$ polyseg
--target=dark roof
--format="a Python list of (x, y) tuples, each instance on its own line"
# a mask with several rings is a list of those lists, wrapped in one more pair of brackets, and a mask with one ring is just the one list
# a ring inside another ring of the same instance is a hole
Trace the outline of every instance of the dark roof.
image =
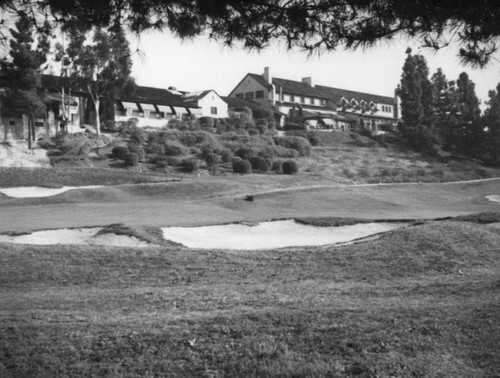
[(392, 97), (383, 96), (360, 92), (329, 87), (317, 85), (315, 88), (323, 93), (330, 99), (336, 103), (340, 105), (342, 97), (346, 98), (349, 102), (351, 99), (355, 99), (358, 101), (365, 100), (366, 102), (370, 102), (390, 104), (394, 105), (396, 100)]
[(329, 97), (325, 95), (322, 91), (320, 91), (315, 87), (311, 87), (309, 84), (302, 82), (285, 79), (277, 78), (273, 78), (273, 84), (275, 85), (277, 93), (280, 93), (282, 88), (282, 92), (286, 94), (314, 97), (328, 99)]
[(128, 95), (119, 96), (117, 99), (121, 101), (144, 103), (151, 104), (171, 106), (186, 107), (197, 107), (196, 105), (185, 101), (182, 94), (177, 94), (167, 90), (167, 89), (148, 87), (141, 86), (137, 86), (134, 91), (134, 92)]
[(318, 85), (312, 86), (304, 82), (278, 78), (273, 78), (273, 84), (275, 85), (277, 93), (280, 93), (281, 89), (283, 93), (294, 95), (304, 96), (328, 99), (339, 105), (343, 96), (350, 101), (353, 98), (359, 101), (364, 100), (368, 102), (372, 101), (378, 103), (395, 104), (395, 99), (392, 97), (382, 96), (366, 93)]
[(263, 108), (271, 110), (275, 114), (284, 114), (279, 112), (271, 106), (254, 101), (246, 99), (231, 97), (221, 97), (228, 105), (228, 109), (236, 111), (242, 111), (246, 107), (252, 109), (259, 108)]

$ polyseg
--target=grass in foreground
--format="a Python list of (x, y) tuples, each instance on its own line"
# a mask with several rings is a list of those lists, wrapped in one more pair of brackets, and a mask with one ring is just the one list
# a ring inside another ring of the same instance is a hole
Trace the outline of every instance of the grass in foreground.
[(139, 250), (100, 247), (26, 246), (0, 245), (0, 357), (0, 376), (185, 376), (228, 377), (243, 376), (492, 377), (500, 374), (500, 250), (500, 230), (494, 227), (460, 222), (434, 222), (389, 233), (378, 240), (346, 247), (304, 248), (256, 252), (194, 251), (174, 247)]

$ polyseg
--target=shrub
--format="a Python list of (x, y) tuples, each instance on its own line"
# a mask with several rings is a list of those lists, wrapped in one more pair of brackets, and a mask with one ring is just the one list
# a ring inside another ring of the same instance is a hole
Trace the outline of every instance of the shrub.
[(298, 167), (297, 163), (293, 160), (289, 160), (282, 163), (282, 170), (284, 174), (294, 174), (298, 172)]
[(286, 123), (283, 128), (285, 131), (290, 130), (306, 130), (306, 126), (305, 124), (287, 123)]
[(282, 168), (282, 166), (283, 162), (280, 160), (274, 160), (272, 163), (271, 170), (274, 172), (281, 172)]
[(310, 155), (311, 151), (311, 146), (308, 140), (302, 137), (292, 136), (286, 136), (284, 137), (274, 137), (274, 141), (276, 145), (286, 148), (290, 148), (296, 150), (300, 156), (306, 156)]
[(363, 167), (358, 170), (358, 175), (361, 177), (365, 178), (369, 176), (370, 176), (370, 174), (367, 168), (366, 168)]
[(150, 143), (146, 148), (146, 152), (152, 154), (164, 154), (165, 152), (165, 147), (163, 144), (155, 143)]
[(242, 159), (247, 160), (251, 157), (257, 156), (255, 155), (257, 154), (253, 147), (247, 146), (243, 146), (237, 150), (235, 154), (241, 158)]
[(60, 133), (55, 136), (53, 140), (59, 150), (64, 154), (72, 156), (83, 156), (87, 155), (90, 151), (92, 147), (96, 147), (102, 143), (97, 137), (90, 133), (86, 133), (64, 134)]
[(139, 161), (143, 161), (145, 157), (145, 150), (140, 145), (132, 143), (128, 145), (128, 149), (130, 153), (136, 153), (138, 157)]
[(206, 116), (202, 116), (204, 117), (200, 117), (198, 121), (200, 125), (200, 127), (207, 129), (213, 129), (214, 125), (214, 118)]
[(169, 142), (165, 143), (164, 150), (164, 154), (168, 156), (173, 156), (184, 155), (188, 153), (189, 151), (185, 146), (180, 143), (176, 141), (171, 141), (173, 142)]
[(272, 160), (267, 158), (263, 158), (260, 163), (259, 168), (260, 171), (265, 173), (270, 171), (272, 167)]
[(234, 162), (232, 166), (233, 168), (233, 172), (238, 173), (247, 174), (252, 173), (252, 167), (250, 161), (246, 160), (238, 160)]
[(122, 160), (126, 159), (125, 158), (129, 153), (129, 149), (125, 146), (114, 146), (112, 150), (112, 156), (115, 158)]
[(342, 172), (346, 177), (350, 178), (354, 177), (354, 173), (349, 169), (348, 168), (344, 168), (342, 171)]
[(233, 156), (233, 158), (231, 160), (231, 164), (233, 164), (238, 161), (239, 161), (243, 160), (238, 156)]
[(130, 153), (126, 155), (124, 161), (126, 166), (137, 166), (139, 161), (138, 156), (136, 153)]
[(247, 130), (249, 134), (250, 135), (252, 136), (259, 135), (259, 130), (255, 128), (251, 128), (247, 129)]
[(320, 138), (314, 133), (312, 133), (308, 135), (308, 139), (311, 145), (314, 146), (318, 146), (320, 143)]
[(222, 162), (223, 162), (227, 163), (231, 161), (233, 157), (233, 153), (229, 149), (225, 148), (227, 149), (223, 149), (220, 153), (221, 158)]
[(220, 156), (214, 153), (210, 153), (205, 157), (205, 161), (208, 167), (214, 167), (218, 165), (220, 161)]
[(199, 163), (198, 160), (192, 159), (185, 159), (187, 160), (183, 160), (181, 164), (182, 167), (185, 172), (190, 173), (198, 171), (199, 167)]
[(165, 160), (164, 160), (168, 165), (173, 166), (179, 166), (181, 164), (181, 160), (178, 158), (170, 156), (167, 156)]
[(132, 131), (130, 138), (131, 143), (139, 144), (140, 145), (144, 143), (146, 139), (146, 135), (143, 129), (139, 128), (140, 127), (135, 127)]

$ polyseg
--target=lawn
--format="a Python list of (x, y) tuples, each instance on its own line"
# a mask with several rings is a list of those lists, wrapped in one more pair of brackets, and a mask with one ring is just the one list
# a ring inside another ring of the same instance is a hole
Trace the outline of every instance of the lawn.
[(492, 377), (500, 375), (500, 227), (466, 222), (443, 221), (425, 223), (389, 233), (377, 240), (344, 247), (298, 248), (253, 252), (187, 250), (179, 247), (154, 247), (140, 250), (105, 247), (31, 246), (0, 245), (0, 373), (1, 377), (70, 376), (178, 376), (226, 377), (249, 376), (430, 377)]

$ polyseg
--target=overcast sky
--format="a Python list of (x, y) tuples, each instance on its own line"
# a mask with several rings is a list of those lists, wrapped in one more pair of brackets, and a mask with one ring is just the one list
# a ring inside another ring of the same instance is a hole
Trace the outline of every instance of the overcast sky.
[[(134, 54), (133, 75), (139, 85), (158, 87), (175, 86), (178, 90), (193, 91), (205, 89), (214, 89), (222, 96), (226, 96), (236, 86), (246, 73), (262, 73), (265, 66), (269, 66), (274, 77), (296, 80), (309, 76), (318, 84), (388, 96), (392, 96), (401, 76), (406, 48), (411, 45), (414, 53), (421, 52), (427, 58), (432, 76), (438, 67), (442, 67), (448, 79), (456, 79), (462, 71), (466, 71), (475, 83), (477, 96), (485, 102), (488, 90), (494, 89), (500, 81), (500, 64), (498, 60), (492, 62), (485, 70), (461, 66), (456, 57), (457, 48), (448, 48), (435, 53), (427, 49), (419, 50), (417, 41), (401, 41), (390, 44), (383, 44), (365, 51), (361, 50), (345, 52), (341, 50), (323, 53), (319, 56), (308, 57), (306, 53), (299, 51), (287, 51), (284, 47), (277, 44), (260, 52), (249, 52), (240, 48), (229, 48), (203, 37), (183, 42), (167, 32), (142, 33), (140, 40), (132, 39), (131, 49), (140, 48), (143, 54)], [(500, 59), (498, 53), (495, 58)]]

